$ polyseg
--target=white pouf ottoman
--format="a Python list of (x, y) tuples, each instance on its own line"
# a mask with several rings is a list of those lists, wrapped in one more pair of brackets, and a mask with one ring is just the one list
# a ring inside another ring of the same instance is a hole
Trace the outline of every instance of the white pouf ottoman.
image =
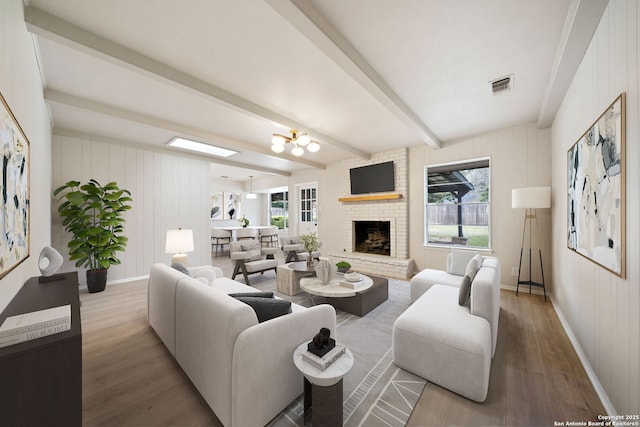
[(394, 363), (399, 367), (472, 400), (482, 402), (486, 399), (488, 388), (492, 351), (491, 332), (489, 322), (483, 318), (471, 314), (469, 308), (458, 304), (458, 288), (442, 285), (434, 285), (411, 305), (395, 322), (393, 328), (393, 351)]

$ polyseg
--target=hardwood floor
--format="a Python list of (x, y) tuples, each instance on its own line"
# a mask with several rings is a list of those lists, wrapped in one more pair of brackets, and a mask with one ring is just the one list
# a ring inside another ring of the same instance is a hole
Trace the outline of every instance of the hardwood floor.
[(222, 425), (174, 360), (147, 322), (147, 286), (146, 279), (125, 284), (110, 285), (105, 292), (94, 294), (80, 291), (83, 338), (83, 426), (218, 426)]
[[(470, 401), (433, 384), (427, 385), (409, 421), (408, 426), (553, 426), (553, 421), (569, 421), (596, 420), (597, 415), (605, 412), (574, 351), (549, 301), (545, 304), (541, 296), (502, 291), (498, 346), (492, 367), (488, 398), (481, 404)], [(147, 287), (146, 279), (124, 284), (110, 285), (104, 293), (92, 294), (81, 291), (83, 342), (83, 425), (88, 426), (221, 426), (220, 422), (201, 397), (148, 324), (146, 316)], [(213, 259), (213, 264), (222, 267), (227, 276), (230, 271), (228, 258)]]

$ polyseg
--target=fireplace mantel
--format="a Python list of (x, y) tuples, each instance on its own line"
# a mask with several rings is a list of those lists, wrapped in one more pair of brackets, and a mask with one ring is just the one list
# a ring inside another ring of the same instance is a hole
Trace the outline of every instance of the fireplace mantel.
[(403, 194), (397, 193), (392, 194), (376, 195), (360, 196), (342, 197), (337, 200), (343, 202), (352, 202), (369, 201), (390, 200), (401, 199)]

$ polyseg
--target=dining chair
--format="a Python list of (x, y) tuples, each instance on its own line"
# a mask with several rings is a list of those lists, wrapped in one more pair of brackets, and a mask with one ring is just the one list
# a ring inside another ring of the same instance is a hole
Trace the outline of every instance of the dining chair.
[(211, 231), (211, 238), (212, 252), (215, 247), (215, 256), (218, 257), (218, 249), (219, 247), (222, 253), (224, 250), (224, 245), (229, 245), (231, 241), (231, 231), (222, 229), (212, 228)]
[(257, 230), (253, 228), (241, 228), (236, 230), (236, 238), (237, 240), (250, 239), (256, 239), (257, 237)]
[(264, 245), (268, 247), (277, 246), (278, 240), (278, 227), (267, 227), (259, 230), (259, 239), (262, 245)]

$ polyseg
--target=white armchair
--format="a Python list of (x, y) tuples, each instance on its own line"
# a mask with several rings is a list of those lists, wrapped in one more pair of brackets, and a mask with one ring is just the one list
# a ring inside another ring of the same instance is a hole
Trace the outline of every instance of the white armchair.
[(274, 256), (278, 248), (268, 247), (262, 248), (259, 240), (251, 239), (252, 240), (235, 241), (230, 243), (230, 255), (231, 259), (234, 264), (234, 270), (231, 278), (234, 279), (238, 273), (242, 273), (244, 278), (245, 284), (249, 284), (248, 274), (261, 273), (270, 270), (276, 271), (278, 263)]

